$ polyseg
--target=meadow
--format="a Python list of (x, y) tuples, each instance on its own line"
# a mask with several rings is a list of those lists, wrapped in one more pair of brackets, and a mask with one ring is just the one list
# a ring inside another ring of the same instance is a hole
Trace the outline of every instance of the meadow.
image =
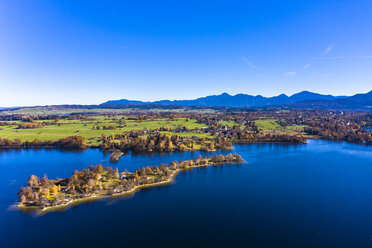
[[(107, 136), (112, 134), (116, 134), (136, 130), (145, 130), (165, 128), (172, 129), (183, 126), (189, 129), (201, 128), (207, 125), (196, 123), (196, 120), (188, 120), (185, 118), (180, 118), (176, 120), (163, 119), (145, 120), (130, 120), (126, 119), (124, 123), (119, 124), (119, 120), (125, 116), (119, 115), (114, 117), (100, 116), (94, 116), (87, 120), (66, 120), (64, 119), (57, 122), (53, 120), (37, 120), (35, 123), (47, 122), (49, 124), (39, 128), (25, 129), (18, 128), (18, 124), (23, 123), (20, 121), (12, 121), (6, 122), (12, 125), (0, 126), (0, 138), (19, 139), (22, 141), (32, 141), (36, 139), (43, 141), (50, 140), (56, 140), (74, 135), (79, 135), (84, 137), (94, 143), (94, 140), (103, 134)], [(204, 134), (196, 133), (180, 133), (179, 136), (201, 136)], [(116, 128), (111, 130), (104, 130), (103, 126), (112, 126)], [(99, 126), (99, 130), (95, 128)]]
[(263, 119), (261, 120), (256, 120), (255, 123), (257, 126), (259, 130), (268, 130), (283, 129), (283, 126), (277, 123), (277, 120), (273, 119)]
[[(173, 120), (166, 118), (162, 119), (140, 120), (132, 120), (128, 119), (128, 115), (115, 115), (111, 116), (103, 115), (91, 115), (87, 120), (75, 119), (77, 120), (62, 119), (57, 122), (53, 120), (35, 120), (34, 123), (44, 123), (48, 124), (39, 128), (21, 129), (18, 125), (26, 122), (18, 121), (11, 121), (5, 122), (10, 125), (4, 125), (0, 127), (0, 137), (13, 140), (18, 139), (22, 141), (32, 141), (36, 140), (45, 141), (53, 141), (75, 135), (83, 136), (89, 145), (99, 145), (98, 138), (102, 135), (108, 136), (131, 131), (140, 130), (169, 129), (160, 132), (171, 135), (176, 128), (185, 127), (192, 131), (184, 132), (177, 132), (177, 135), (184, 137), (200, 137), (212, 138), (212, 134), (199, 131), (200, 129), (208, 126), (205, 124), (199, 124), (196, 120), (192, 119), (180, 118)], [(294, 134), (302, 131), (304, 126), (290, 126), (284, 127), (278, 123), (276, 119), (262, 119), (254, 121), (260, 131), (265, 132), (277, 132)], [(219, 124), (230, 127), (237, 125), (242, 129), (246, 126), (240, 125), (234, 121), (220, 121)], [(104, 129), (104, 127), (115, 127), (112, 129)]]

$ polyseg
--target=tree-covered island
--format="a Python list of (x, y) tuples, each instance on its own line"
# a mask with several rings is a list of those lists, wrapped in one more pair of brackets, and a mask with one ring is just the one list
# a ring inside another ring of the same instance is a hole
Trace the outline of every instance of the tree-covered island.
[(138, 188), (151, 187), (170, 182), (176, 176), (179, 171), (185, 171), (193, 168), (212, 165), (215, 166), (231, 163), (238, 164), (243, 162), (241, 156), (236, 154), (230, 154), (225, 156), (219, 155), (208, 157), (199, 156), (197, 159), (178, 162), (174, 161), (169, 164), (163, 164), (159, 166), (147, 166), (132, 172), (125, 171), (121, 172), (111, 167), (105, 167), (99, 164), (80, 171), (76, 170), (70, 178), (51, 180), (45, 175), (41, 179), (34, 175), (30, 176), (26, 186), (21, 188), (18, 194), (19, 198), (18, 206), (22, 208), (33, 208), (39, 210), (46, 210), (51, 208), (65, 206), (75, 201), (96, 197), (105, 196), (116, 195), (135, 192)]

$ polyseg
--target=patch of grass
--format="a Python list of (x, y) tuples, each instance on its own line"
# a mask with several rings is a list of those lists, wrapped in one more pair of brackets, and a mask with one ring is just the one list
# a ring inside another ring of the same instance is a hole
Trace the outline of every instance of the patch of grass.
[(282, 126), (276, 122), (278, 120), (272, 119), (264, 119), (260, 120), (256, 120), (255, 123), (259, 129), (260, 130), (270, 130), (283, 129), (283, 126)]
[(239, 125), (237, 122), (233, 121), (220, 121), (219, 123), (224, 126), (233, 127), (235, 125)]
[(184, 118), (180, 118), (175, 121), (173, 121), (165, 119), (149, 120), (145, 120), (140, 122), (138, 121), (134, 121), (130, 120), (126, 121), (126, 127), (123, 128), (123, 130), (128, 131), (135, 130), (152, 129), (156, 129), (161, 127), (172, 128), (176, 128), (182, 125), (188, 128), (189, 129), (200, 128), (205, 126), (204, 124), (200, 124), (196, 123), (196, 120), (192, 120), (186, 121), (186, 119)]

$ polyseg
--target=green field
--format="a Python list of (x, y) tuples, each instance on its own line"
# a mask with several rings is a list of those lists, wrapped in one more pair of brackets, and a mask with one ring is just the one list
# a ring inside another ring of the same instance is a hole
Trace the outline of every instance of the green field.
[[(126, 120), (124, 124), (119, 124), (118, 120), (124, 116), (116, 116), (113, 118), (108, 118), (104, 116), (96, 116), (91, 119), (86, 121), (78, 120), (60, 120), (57, 124), (52, 121), (53, 120), (43, 122), (50, 122), (50, 125), (34, 129), (18, 129), (17, 125), (0, 126), (0, 138), (19, 139), (22, 141), (32, 141), (36, 139), (43, 141), (48, 140), (56, 140), (74, 135), (79, 135), (84, 137), (94, 143), (94, 138), (101, 136), (101, 134), (109, 135), (135, 130), (141, 130), (156, 129), (162, 127), (170, 128), (172, 129), (180, 126), (184, 126), (190, 129), (205, 127), (205, 125), (196, 123), (196, 120), (186, 120), (184, 117), (176, 120), (160, 119), (139, 121), (137, 120)], [(204, 134), (196, 133), (184, 133), (180, 136), (201, 136)], [(114, 126), (118, 128), (115, 130), (102, 130), (103, 126)], [(101, 129), (97, 130), (93, 129), (93, 126), (99, 126)], [(16, 124), (21, 123), (17, 120)], [(44, 121), (34, 121), (37, 122), (42, 122)]]
[(277, 123), (277, 120), (273, 119), (261, 119), (263, 120), (259, 120), (255, 121), (255, 123), (258, 127), (260, 131), (271, 131), (275, 130), (283, 133), (292, 134), (296, 134), (299, 132), (303, 132), (305, 127), (308, 127), (305, 125), (299, 125), (283, 126)]
[(223, 126), (233, 127), (235, 125), (239, 125), (237, 122), (233, 121), (220, 121), (219, 123)]
[[(31, 124), (30, 122), (14, 121), (7, 121), (5, 126), (0, 126), (0, 138), (17, 139), (23, 141), (33, 141), (36, 139), (42, 141), (53, 141), (75, 135), (77, 135), (85, 137), (88, 145), (99, 145), (99, 137), (103, 134), (107, 136), (137, 130), (151, 130), (163, 128), (170, 130), (160, 132), (171, 135), (173, 130), (180, 127), (187, 127), (189, 130), (198, 129), (190, 132), (180, 132), (176, 134), (182, 137), (199, 137), (212, 138), (212, 134), (202, 132), (200, 129), (207, 126), (204, 124), (199, 124), (193, 119), (180, 118), (176, 119), (167, 119), (135, 120), (130, 120), (130, 115), (92, 115), (84, 119), (71, 120), (67, 119), (62, 119), (57, 122), (54, 120), (36, 120), (35, 123), (39, 123), (43, 122), (49, 124), (39, 128), (23, 129), (18, 127), (19, 124)], [(284, 127), (277, 123), (276, 119), (261, 119), (254, 121), (260, 131), (267, 132), (280, 132), (290, 134), (295, 134), (303, 131), (304, 125), (296, 125)], [(232, 127), (239, 124), (233, 121), (221, 121), (220, 125)], [(116, 129), (104, 130), (104, 126), (116, 127)], [(244, 128), (244, 125), (240, 125), (240, 128)]]
[(276, 122), (278, 120), (270, 119), (265, 119), (261, 120), (256, 120), (255, 123), (259, 129), (260, 130), (270, 130), (283, 129), (283, 126), (282, 126)]

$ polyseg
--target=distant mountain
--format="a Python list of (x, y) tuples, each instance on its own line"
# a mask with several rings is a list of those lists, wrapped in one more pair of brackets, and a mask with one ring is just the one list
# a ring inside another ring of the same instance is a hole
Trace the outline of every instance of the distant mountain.
[(134, 100), (120, 99), (122, 100), (111, 100), (106, 102), (100, 105), (140, 105), (145, 104), (145, 102)]
[(313, 100), (303, 101), (292, 103), (287, 105), (288, 107), (297, 108), (309, 108), (332, 109), (339, 109), (362, 110), (367, 110), (372, 111), (372, 91), (362, 94), (357, 94), (353, 96), (341, 98), (333, 100), (322, 100), (324, 99), (317, 100)]
[(312, 100), (328, 100), (330, 101), (343, 98), (346, 98), (346, 96), (340, 96), (324, 95), (307, 91), (302, 91), (302, 92), (294, 94), (290, 97), (291, 101), (294, 102), (298, 102)]
[(372, 89), (370, 92), (363, 94), (357, 94), (353, 96), (341, 99), (339, 99), (335, 100), (336, 103), (341, 105), (348, 106), (352, 106), (356, 107), (359, 106), (363, 106), (368, 107), (372, 109)]
[(168, 100), (164, 100), (151, 102), (146, 102), (131, 100), (124, 99), (118, 100), (113, 100), (106, 102), (100, 105), (147, 105), (151, 104), (160, 105), (168, 105), (191, 106), (210, 106), (215, 107), (219, 106), (226, 107), (251, 107), (266, 106), (281, 105), (304, 101), (315, 100), (326, 100), (331, 101), (333, 100), (345, 98), (345, 96), (339, 96), (325, 95), (314, 93), (307, 91), (303, 91), (290, 96), (290, 97), (284, 94), (272, 97), (264, 97), (260, 95), (255, 96), (244, 94), (231, 95), (227, 93), (223, 93), (219, 95), (213, 95), (199, 98), (192, 100), (176, 100), (172, 101)]

